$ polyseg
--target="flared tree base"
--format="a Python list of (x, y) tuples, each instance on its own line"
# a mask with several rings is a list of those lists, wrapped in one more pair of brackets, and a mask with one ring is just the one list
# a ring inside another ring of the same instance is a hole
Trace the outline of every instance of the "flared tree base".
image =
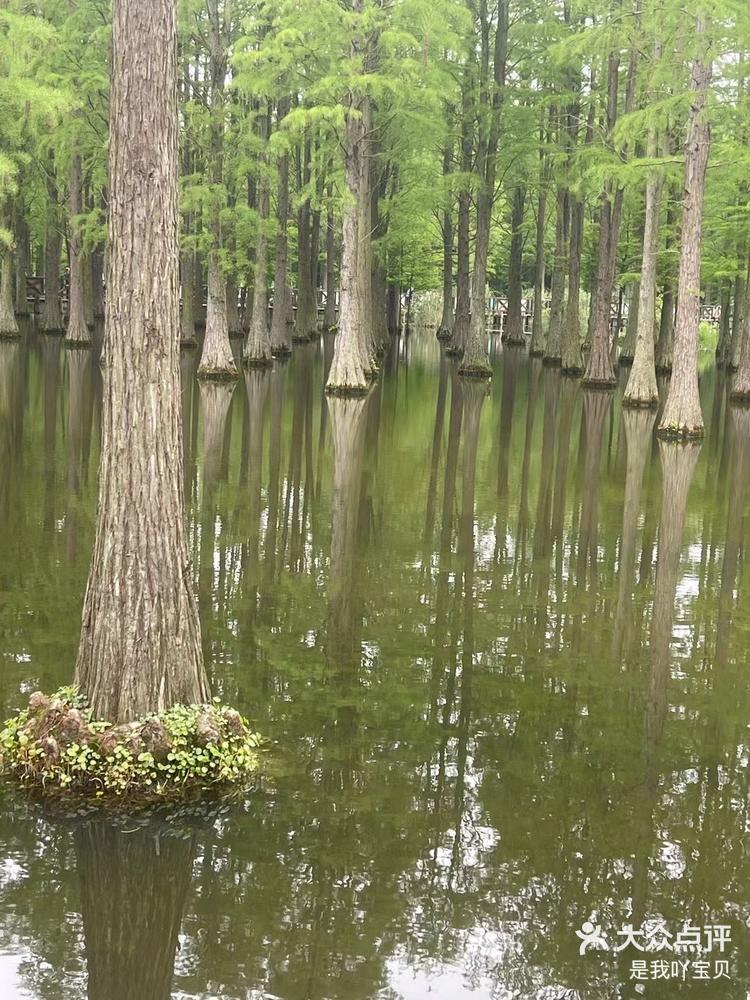
[(522, 347), (526, 345), (526, 339), (523, 335), (519, 337), (513, 337), (503, 338), (503, 342), (506, 346), (517, 347)]
[(347, 397), (352, 398), (365, 396), (369, 393), (371, 385), (369, 383), (362, 385), (326, 385), (325, 390), (326, 395), (338, 397)]
[(17, 330), (0, 330), (0, 341), (14, 341), (20, 339), (20, 330), (16, 329)]
[(658, 394), (649, 396), (633, 396), (625, 395), (622, 400), (622, 407), (632, 409), (657, 409), (659, 402)]
[(454, 345), (451, 345), (445, 348), (445, 353), (447, 357), (455, 358), (459, 358), (463, 356), (464, 350), (463, 349)]
[(441, 326), (437, 329), (436, 336), (437, 340), (441, 342), (449, 342), (452, 336), (452, 330)]
[(530, 357), (540, 358), (544, 358), (544, 351), (540, 349), (536, 349), (532, 348), (529, 352)]
[(582, 376), (584, 372), (583, 366), (562, 366), (561, 369), (563, 375), (570, 378), (578, 378)]
[(272, 367), (273, 363), (273, 357), (254, 357), (243, 357), (242, 361), (243, 367), (250, 368), (260, 369)]
[(732, 404), (743, 406), (750, 406), (750, 389), (742, 388), (733, 390), (730, 394), (729, 399)]
[(275, 358), (289, 358), (292, 353), (291, 348), (287, 346), (281, 346), (272, 348), (272, 356)]
[(66, 338), (64, 342), (66, 350), (87, 350), (92, 348), (92, 340), (84, 340), (80, 339), (72, 340)]
[(587, 389), (598, 391), (611, 391), (617, 386), (617, 382), (616, 378), (605, 377), (601, 378), (587, 377), (589, 378), (583, 378), (581, 384)]
[(562, 367), (562, 361), (561, 357), (556, 357), (548, 355), (543, 355), (543, 364), (548, 367)]

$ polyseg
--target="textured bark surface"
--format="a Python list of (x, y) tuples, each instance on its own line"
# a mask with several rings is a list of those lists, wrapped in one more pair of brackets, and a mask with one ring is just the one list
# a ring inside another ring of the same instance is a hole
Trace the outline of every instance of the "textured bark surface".
[(746, 405), (750, 404), (750, 324), (747, 313), (747, 285), (746, 287), (743, 313), (740, 323), (740, 344), (739, 357), (731, 381), (730, 399), (734, 402)]
[(655, 365), (657, 375), (665, 375), (670, 373), (672, 369), (672, 356), (675, 308), (675, 296), (672, 288), (666, 288), (663, 293), (659, 325), (659, 331), (655, 354)]
[(719, 333), (715, 355), (717, 367), (725, 367), (731, 344), (731, 303), (732, 281), (724, 278), (721, 282), (721, 290), (720, 303), (721, 311)]
[[(332, 208), (328, 209), (326, 220), (326, 267), (325, 271), (326, 283), (326, 298), (323, 325), (326, 332), (334, 332), (337, 326), (336, 301), (336, 293), (337, 281), (336, 277), (337, 255), (335, 219)], [(332, 204), (333, 194), (333, 186), (329, 183), (328, 192), (329, 204)]]
[(49, 334), (64, 333), (60, 293), (60, 263), (62, 240), (61, 228), (59, 219), (58, 196), (54, 159), (51, 153), (46, 164), (48, 211), (45, 240), (44, 271), (44, 283), (45, 299), (40, 324), (42, 331)]
[(634, 359), (637, 336), (640, 301), (640, 281), (636, 280), (630, 284), (627, 295), (628, 301), (628, 312), (625, 336), (620, 351), (618, 361), (624, 365), (631, 365)]
[[(464, 184), (459, 190), (457, 201), (456, 294), (453, 334), (447, 352), (459, 357), (464, 351), (468, 340), (471, 307), (470, 256), (470, 214), (471, 194)], [(460, 170), (467, 173), (472, 170), (473, 150), (472, 79), (472, 64), (468, 62), (463, 75), (461, 97), (461, 137)]]
[(178, 270), (176, 27), (174, 0), (114, 0), (109, 159), (109, 262), (105, 327), (106, 367), (104, 371), (98, 511), (93, 556), (85, 595), (75, 679), (97, 716), (121, 722), (180, 703), (207, 702), (210, 693), (203, 665), (199, 619), (193, 592), (183, 510), (183, 463), (180, 395)]
[(202, 378), (217, 378), (221, 379), (238, 377), (237, 370), (229, 338), (226, 303), (226, 282), (220, 268), (217, 251), (209, 253), (206, 327), (204, 341), (197, 375)]
[(180, 324), (180, 345), (186, 347), (197, 347), (197, 340), (195, 330), (195, 324), (194, 301), (195, 297), (194, 280), (195, 276), (194, 251), (185, 248), (181, 253), (180, 260), (181, 295)]
[[(655, 329), (657, 263), (658, 258), (661, 200), (664, 181), (664, 175), (662, 169), (656, 169), (647, 182), (641, 277), (639, 285), (639, 299), (636, 337), (633, 362), (623, 400), (623, 405), (658, 406), (658, 391), (656, 378), (654, 333)], [(652, 157), (658, 153), (658, 137), (653, 129), (648, 142), (648, 155)]]
[[(364, 347), (364, 335), (362, 329), (362, 298), (359, 287), (359, 277), (364, 271), (359, 262), (360, 236), (360, 223), (362, 219), (362, 191), (363, 173), (361, 161), (364, 155), (364, 123), (356, 96), (352, 93), (346, 116), (344, 144), (345, 178), (348, 196), (343, 215), (343, 239), (340, 284), (339, 332), (335, 340), (334, 355), (326, 384), (328, 394), (365, 394), (368, 389), (368, 360)], [(353, 0), (352, 9), (357, 12), (362, 11), (362, 0)]]
[(86, 320), (84, 300), (83, 257), (81, 236), (78, 227), (78, 217), (83, 211), (81, 156), (76, 152), (71, 160), (69, 183), (69, 199), (70, 227), (68, 243), (69, 251), (69, 293), (68, 322), (66, 336), (66, 343), (71, 346), (88, 346), (92, 342)]
[[(697, 362), (700, 297), (700, 268), (705, 181), (710, 145), (710, 126), (703, 112), (711, 73), (710, 64), (697, 57), (693, 64), (691, 87), (692, 96), (687, 135), (681, 246), (673, 350), (672, 377), (658, 432), (665, 437), (697, 438), (703, 436), (703, 420), (699, 394)], [(698, 34), (705, 34), (705, 23), (698, 21)]]
[(549, 364), (557, 364), (561, 362), (562, 350), (562, 326), (565, 291), (565, 276), (567, 265), (569, 203), (567, 191), (563, 187), (558, 187), (556, 196), (555, 246), (551, 284), (551, 298), (544, 361)]
[(16, 316), (29, 316), (29, 308), (26, 279), (30, 268), (29, 226), (23, 213), (17, 209), (15, 223), (16, 250), (15, 257), (15, 277), (14, 302)]
[(525, 340), (522, 309), (523, 283), (523, 224), (526, 192), (523, 186), (517, 185), (514, 192), (511, 222), (510, 262), (508, 286), (508, 308), (504, 340), (511, 345), (525, 345)]
[(726, 366), (730, 371), (738, 368), (742, 345), (744, 326), (744, 318), (747, 306), (747, 279), (745, 274), (737, 274), (734, 283), (734, 300), (731, 339), (726, 360)]

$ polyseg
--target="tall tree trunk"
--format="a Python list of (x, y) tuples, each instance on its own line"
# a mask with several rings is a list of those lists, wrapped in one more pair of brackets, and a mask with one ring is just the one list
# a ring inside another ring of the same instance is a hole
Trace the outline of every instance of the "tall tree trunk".
[(485, 378), (492, 377), (487, 355), (485, 322), (487, 267), (492, 210), (494, 202), (497, 153), (500, 130), (500, 116), (505, 89), (509, 20), (509, 0), (498, 0), (492, 61), (490, 70), (490, 21), (487, 0), (478, 0), (481, 44), (480, 97), (480, 124), (480, 136), (477, 160), (480, 177), (480, 185), (476, 195), (476, 223), (474, 264), (472, 278), (469, 337), (459, 370), (460, 375)]
[[(647, 183), (641, 275), (639, 289), (638, 322), (633, 362), (623, 400), (623, 405), (652, 407), (658, 405), (658, 392), (655, 365), (655, 338), (656, 288), (661, 202), (665, 174), (660, 167), (652, 171)], [(658, 135), (654, 127), (649, 134), (647, 154), (651, 159), (657, 156), (659, 147)]]
[[(258, 204), (258, 228), (256, 238), (255, 270), (253, 303), (250, 327), (244, 347), (243, 356), (243, 364), (253, 367), (263, 367), (271, 365), (273, 361), (272, 348), (268, 316), (268, 292), (267, 281), (268, 247), (267, 229), (270, 207), (269, 181), (265, 172), (259, 181)], [(270, 123), (270, 109), (263, 117), (260, 140), (266, 145)]]
[(176, 67), (176, 20), (174, 0), (114, 0), (109, 155), (109, 263), (105, 325), (105, 353), (98, 510), (94, 548), (85, 597), (75, 679), (97, 717), (124, 722), (178, 703), (194, 704), (209, 701), (210, 693), (204, 669), (197, 607), (192, 589), (190, 563), (184, 520), (179, 358), (178, 243), (178, 125)]
[(14, 339), (20, 336), (19, 327), (15, 316), (14, 299), (15, 282), (14, 261), (14, 255), (11, 248), (0, 246), (0, 339)]
[[(447, 353), (457, 356), (463, 355), (468, 341), (471, 305), (470, 260), (470, 214), (471, 194), (464, 183), (458, 192), (457, 234), (456, 305), (452, 338), (447, 349)], [(461, 170), (465, 177), (471, 171), (473, 148), (472, 81), (471, 62), (464, 69), (462, 88), (461, 119)]]
[(185, 248), (181, 251), (180, 258), (181, 302), (180, 319), (180, 346), (189, 348), (198, 346), (195, 330), (195, 252), (189, 248)]
[(508, 307), (504, 339), (510, 345), (525, 345), (525, 341), (522, 310), (523, 306), (523, 225), (526, 191), (522, 185), (517, 185), (514, 191), (511, 219), (511, 235), (508, 292)]
[(562, 325), (564, 310), (565, 286), (565, 278), (567, 267), (569, 204), (568, 193), (562, 186), (558, 186), (556, 196), (555, 251), (551, 283), (551, 299), (544, 359), (545, 364), (560, 364), (562, 356)]
[(540, 357), (544, 355), (545, 349), (545, 333), (543, 319), (543, 309), (545, 285), (545, 241), (546, 219), (546, 193), (543, 188), (539, 194), (537, 208), (535, 258), (535, 272), (532, 327), (532, 335), (530, 349), (531, 355)]
[[(453, 287), (453, 198), (449, 186), (444, 195), (445, 203), (442, 219), (443, 261), (443, 276), (442, 295), (443, 303), (441, 319), (437, 331), (437, 339), (443, 341), (449, 342), (453, 336), (454, 318)], [(453, 155), (452, 142), (448, 140), (445, 146), (443, 156), (443, 176), (447, 185), (452, 169)]]
[(720, 305), (721, 313), (720, 317), (719, 334), (715, 355), (717, 368), (725, 367), (731, 344), (731, 304), (732, 284), (731, 279), (721, 279), (721, 288)]
[(744, 317), (746, 309), (747, 273), (749, 264), (744, 273), (737, 273), (734, 283), (732, 330), (726, 365), (729, 370), (736, 370), (739, 364), (742, 344), (744, 325)]
[[(217, 205), (212, 211), (211, 226), (212, 246), (208, 256), (208, 293), (205, 337), (197, 376), (207, 378), (234, 378), (238, 376), (229, 338), (226, 280), (220, 266), (220, 251), (223, 242), (221, 219), (221, 208)], [(222, 11), (218, 0), (206, 0), (208, 19), (208, 39), (210, 94), (210, 181), (219, 189), (223, 182), (225, 84), (228, 58), (228, 42), (225, 36), (228, 25), (223, 24), (222, 14), (229, 14), (228, 6)]]
[(28, 223), (22, 211), (17, 208), (16, 215), (15, 231), (16, 241), (15, 268), (15, 287), (14, 291), (15, 307), (16, 316), (29, 316), (29, 311), (26, 281), (30, 263), (30, 239)]
[(623, 341), (618, 360), (621, 365), (626, 366), (633, 364), (635, 351), (639, 319), (640, 295), (640, 278), (631, 282), (628, 291), (628, 312), (625, 337)]
[(62, 314), (60, 288), (60, 263), (62, 239), (59, 215), (58, 192), (53, 154), (49, 154), (46, 167), (47, 189), (47, 218), (45, 240), (44, 271), (44, 290), (45, 298), (40, 325), (43, 332), (49, 334), (60, 334), (64, 332)]
[[(365, 135), (361, 104), (356, 95), (351, 93), (346, 113), (344, 143), (344, 168), (348, 197), (343, 216), (343, 241), (340, 283), (339, 333), (335, 340), (334, 355), (326, 385), (328, 394), (365, 394), (369, 387), (368, 377), (369, 361), (364, 348), (361, 299), (358, 286), (359, 262), (360, 233), (363, 172), (360, 160), (364, 157)], [(352, 0), (352, 11), (362, 16), (363, 0)], [(355, 40), (352, 45), (352, 54), (356, 55), (358, 48)]]
[(565, 374), (572, 376), (580, 376), (583, 372), (583, 361), (581, 349), (580, 324), (580, 287), (581, 261), (583, 246), (584, 204), (571, 194), (570, 199), (570, 211), (571, 219), (569, 257), (567, 305), (564, 312), (562, 339), (562, 369)]
[(333, 187), (329, 181), (328, 192), (328, 208), (326, 222), (326, 299), (324, 319), (324, 331), (329, 332), (335, 332), (337, 326), (336, 313), (336, 260), (337, 256), (335, 223), (332, 204), (333, 200)]
[(81, 157), (78, 152), (74, 152), (71, 159), (69, 182), (69, 199), (70, 227), (68, 244), (69, 250), (69, 290), (68, 323), (66, 338), (66, 345), (76, 347), (88, 347), (91, 342), (90, 334), (86, 321), (84, 306), (83, 261), (82, 243), (78, 218), (83, 210)]
[[(273, 309), (270, 334), (272, 352), (274, 356), (285, 356), (291, 353), (289, 329), (290, 292), (288, 286), (288, 226), (289, 204), (289, 152), (283, 152), (278, 161), (277, 172), (277, 225), (273, 295)], [(278, 121), (285, 116), (289, 101), (280, 102), (277, 115)]]
[[(692, 96), (687, 136), (681, 245), (674, 338), (672, 376), (658, 432), (665, 437), (700, 438), (703, 434), (703, 420), (699, 394), (697, 364), (702, 226), (705, 181), (710, 145), (710, 125), (704, 114), (704, 107), (711, 75), (711, 65), (699, 54), (693, 62), (691, 89)], [(696, 31), (699, 36), (706, 36), (706, 22), (698, 17)]]

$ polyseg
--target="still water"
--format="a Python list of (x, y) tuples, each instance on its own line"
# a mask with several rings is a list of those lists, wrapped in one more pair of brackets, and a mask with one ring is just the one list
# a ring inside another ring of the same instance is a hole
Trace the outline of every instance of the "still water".
[[(207, 661), (214, 691), (241, 708), (273, 743), (256, 787), (243, 805), (211, 816), (119, 825), (54, 819), (0, 791), (0, 996), (5, 1000), (160, 1000), (186, 998), (394, 1000), (601, 1000), (618, 996), (744, 998), (750, 989), (750, 859), (748, 855), (750, 568), (743, 537), (750, 463), (750, 414), (726, 406), (723, 376), (707, 369), (700, 384), (708, 433), (700, 449), (657, 444), (652, 414), (622, 412), (618, 397), (588, 392), (521, 353), (493, 345), (495, 376), (489, 390), (461, 385), (430, 333), (417, 331), (395, 344), (367, 401), (327, 403), (322, 391), (333, 340), (301, 348), (271, 372), (249, 372), (234, 386), (199, 386), (194, 353), (182, 356), (186, 494)], [(52, 689), (71, 680), (95, 511), (101, 384), (97, 359), (30, 331), (20, 345), (0, 342), (0, 709), (9, 714), (36, 688)], [(633, 959), (674, 958), (673, 954), (580, 950), (576, 931), (589, 919), (611, 944), (624, 924), (730, 925), (732, 941), (705, 957), (729, 960), (729, 978), (632, 980)]]

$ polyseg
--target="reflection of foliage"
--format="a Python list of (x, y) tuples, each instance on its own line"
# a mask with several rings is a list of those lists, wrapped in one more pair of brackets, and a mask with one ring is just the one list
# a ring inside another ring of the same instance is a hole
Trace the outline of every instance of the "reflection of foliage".
[[(645, 461), (639, 490), (632, 471), (627, 516), (624, 507), (632, 438), (615, 398), (602, 416), (561, 373), (505, 351), (474, 435), (472, 400), (452, 402), (450, 362), (439, 377), (434, 342), (415, 332), (383, 361), (384, 375), (368, 401), (364, 441), (357, 437), (357, 482), (339, 496), (356, 507), (356, 533), (340, 532), (338, 567), (357, 590), (349, 596), (345, 670), (329, 656), (334, 453), (320, 358), (311, 347), (268, 375), (265, 408), (238, 388), (230, 405), (208, 539), (201, 539), (202, 478), (192, 476), (189, 515), (195, 555), (206, 561), (211, 680), (224, 700), (238, 705), (277, 745), (244, 808), (197, 828), (173, 985), (176, 995), (312, 997), (368, 1000), (377, 995), (414, 995), (413, 974), (428, 982), (451, 966), (456, 978), (431, 986), (437, 996), (462, 979), (494, 996), (612, 996), (629, 971), (600, 956), (580, 958), (574, 931), (592, 911), (607, 931), (627, 920), (631, 905), (640, 915), (733, 923), (735, 974), (722, 995), (732, 1000), (750, 985), (748, 937), (732, 916), (750, 907), (741, 830), (748, 802), (746, 646), (750, 627), (748, 564), (741, 539), (747, 500), (747, 433), (725, 436), (723, 383), (708, 372), (700, 384), (711, 419), (689, 492), (683, 538), (666, 547), (658, 537), (663, 473), (648, 428), (638, 437)], [(10, 478), (0, 478), (0, 652), (5, 654), (2, 695), (8, 712), (43, 679), (47, 688), (70, 679), (95, 496), (84, 478), (79, 498), (64, 492), (69, 428), (51, 416), (68, 413), (66, 382), (34, 339), (18, 347), (5, 391), (0, 364), (0, 441)], [(8, 860), (0, 886), (0, 944), (24, 956), (23, 985), (45, 1000), (84, 995), (79, 840), (68, 828), (6, 806), (0, 813), (0, 837)], [(678, 581), (665, 633), (671, 644), (658, 695), (666, 709), (658, 741), (648, 741), (655, 581), (676, 570)], [(68, 557), (63, 532), (72, 506), (81, 512), (78, 547)], [(106, 866), (81, 865), (93, 891), (107, 892)], [(135, 879), (118, 882), (134, 907), (141, 889)], [(196, 431), (193, 461), (203, 475), (206, 458)], [(154, 863), (153, 884), (165, 886), (169, 871)]]

